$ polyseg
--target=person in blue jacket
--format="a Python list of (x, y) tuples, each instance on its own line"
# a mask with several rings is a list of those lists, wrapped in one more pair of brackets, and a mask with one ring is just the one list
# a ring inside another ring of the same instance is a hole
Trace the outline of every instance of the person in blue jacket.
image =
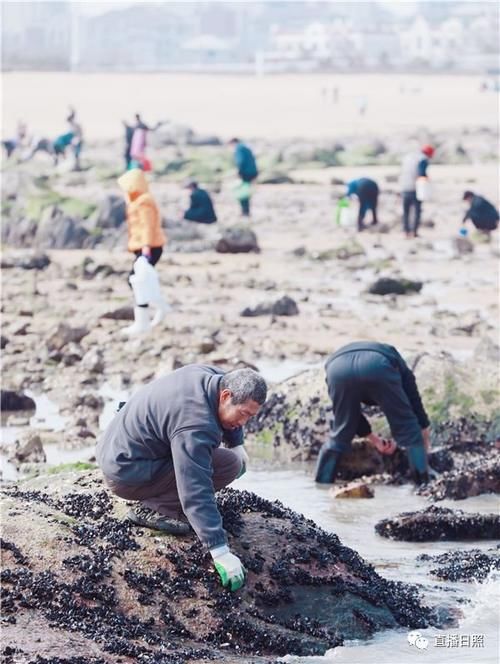
[(476, 228), (482, 232), (488, 235), (498, 227), (500, 217), (497, 208), (483, 197), (473, 193), (472, 191), (465, 191), (463, 195), (463, 200), (468, 202), (470, 206), (463, 219), (462, 223), (465, 224), (470, 219)]
[(377, 215), (377, 207), (379, 191), (379, 187), (375, 181), (368, 178), (358, 178), (347, 183), (347, 197), (351, 198), (351, 196), (356, 195), (359, 202), (358, 225), (358, 231), (362, 231), (365, 227), (364, 220), (366, 213), (370, 210), (372, 214), (372, 225), (378, 224)]
[[(417, 484), (428, 482), (429, 472), (427, 454), (430, 447), (429, 420), (421, 400), (414, 375), (396, 349), (390, 345), (368, 341), (351, 343), (339, 349), (329, 357), (325, 365), (327, 386), (333, 409), (330, 439), (321, 448), (316, 469), (316, 482), (321, 483), (332, 483), (336, 475), (339, 459), (344, 452), (349, 450), (354, 436), (363, 437), (382, 454), (393, 454), (398, 445), (407, 450), (410, 466)], [(379, 406), (388, 420), (395, 441), (383, 439), (371, 431), (371, 427), (361, 410), (362, 404)]]
[(193, 180), (189, 180), (185, 186), (191, 191), (190, 202), (190, 207), (184, 212), (184, 219), (190, 221), (207, 224), (215, 223), (217, 219), (211, 198), (207, 191), (199, 187), (197, 182)]
[[(247, 146), (238, 138), (234, 138), (230, 140), (230, 144), (234, 146), (234, 162), (238, 171), (238, 175), (244, 183), (251, 183), (258, 177), (258, 170), (255, 158), (251, 149)], [(250, 216), (250, 196), (247, 198), (239, 198), (243, 216)]]

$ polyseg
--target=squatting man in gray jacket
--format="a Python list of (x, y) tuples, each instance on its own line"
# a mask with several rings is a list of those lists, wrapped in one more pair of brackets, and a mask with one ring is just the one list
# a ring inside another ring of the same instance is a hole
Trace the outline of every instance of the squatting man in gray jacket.
[[(188, 365), (154, 381), (139, 389), (116, 415), (98, 442), (97, 458), (108, 487), (119, 497), (140, 502), (127, 516), (134, 523), (177, 535), (188, 534), (191, 526), (202, 543), (209, 549), (223, 585), (237, 591), (244, 583), (245, 571), (239, 558), (230, 552), (215, 498), (215, 492), (229, 484), (243, 473), (248, 459), (243, 444), (243, 425), (256, 414), (266, 399), (267, 387), (263, 378), (252, 369), (240, 369), (225, 373), (214, 367), (199, 365)], [(219, 447), (223, 441), (226, 448)]]

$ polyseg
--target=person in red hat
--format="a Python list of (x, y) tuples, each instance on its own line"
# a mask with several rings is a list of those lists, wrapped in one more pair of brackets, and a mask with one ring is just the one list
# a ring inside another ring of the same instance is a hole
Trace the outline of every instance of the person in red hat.
[(419, 152), (414, 152), (407, 155), (403, 160), (400, 178), (400, 183), (403, 206), (403, 229), (407, 238), (417, 237), (422, 211), (422, 203), (423, 197), (417, 195), (417, 181), (421, 178), (427, 180), (428, 177), (427, 172), (429, 164), (429, 160), (433, 157), (435, 150), (433, 146), (427, 144), (423, 146)]

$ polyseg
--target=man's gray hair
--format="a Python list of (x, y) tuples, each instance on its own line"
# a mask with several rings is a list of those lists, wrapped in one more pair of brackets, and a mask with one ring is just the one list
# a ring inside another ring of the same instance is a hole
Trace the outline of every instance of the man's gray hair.
[(251, 400), (261, 405), (266, 401), (267, 391), (267, 385), (263, 377), (257, 372), (249, 368), (232, 370), (223, 376), (220, 386), (221, 390), (228, 389), (232, 394), (232, 403), (239, 404)]

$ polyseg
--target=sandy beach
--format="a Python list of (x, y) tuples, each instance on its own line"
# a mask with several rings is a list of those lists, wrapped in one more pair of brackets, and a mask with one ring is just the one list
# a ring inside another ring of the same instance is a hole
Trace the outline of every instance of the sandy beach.
[[(334, 138), (347, 133), (372, 134), (399, 130), (426, 131), (482, 125), (494, 127), (498, 125), (498, 101), (496, 93), (479, 93), (481, 76), (412, 75), (294, 75), (244, 76), (144, 73), (140, 74), (34, 73), (3, 73), (3, 134), (11, 133), (19, 119), (24, 119), (35, 133), (53, 136), (63, 132), (65, 112), (69, 103), (77, 109), (88, 140), (117, 138), (122, 136), (121, 121), (140, 111), (148, 121), (167, 120), (190, 126), (199, 132), (219, 135), (225, 139), (235, 135), (247, 138)], [(322, 98), (322, 89), (339, 89), (339, 104), (325, 103)], [(366, 98), (367, 108), (365, 115), (359, 116), (358, 106), (362, 98)]]

